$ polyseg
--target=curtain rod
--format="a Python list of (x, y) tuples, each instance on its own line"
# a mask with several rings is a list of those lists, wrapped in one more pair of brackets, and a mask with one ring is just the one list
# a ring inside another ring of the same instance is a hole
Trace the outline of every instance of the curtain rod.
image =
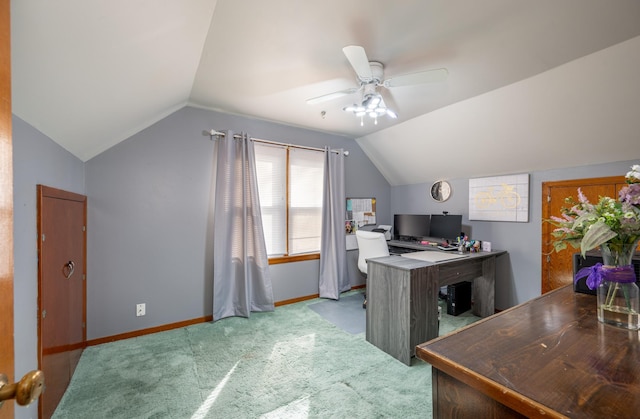
[[(324, 149), (315, 147), (304, 146), (285, 143), (251, 137), (250, 139), (255, 142), (290, 147), (311, 150), (324, 152)], [(216, 137), (223, 137), (226, 135), (224, 133), (212, 129), (208, 131), (203, 131), (203, 135), (207, 135), (210, 136), (211, 141)], [(349, 152), (350, 151), (346, 150), (342, 152), (345, 156), (349, 156)], [(234, 138), (237, 139), (242, 137), (235, 133)], [(332, 152), (338, 153), (338, 150), (329, 150)]]

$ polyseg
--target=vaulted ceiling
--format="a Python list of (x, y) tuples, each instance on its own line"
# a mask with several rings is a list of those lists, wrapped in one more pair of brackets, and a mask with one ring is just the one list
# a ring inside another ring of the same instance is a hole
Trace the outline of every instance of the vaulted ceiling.
[[(89, 159), (187, 104), (356, 138), (360, 138), (442, 108), (525, 79), (640, 35), (640, 2), (636, 0), (482, 0), (405, 0), (396, 2), (380, 0), (327, 0), (320, 2), (285, 0), (60, 0), (54, 1), (12, 0), (12, 53), (13, 113), (35, 127), (83, 161)], [(360, 100), (361, 91), (315, 104), (306, 103), (307, 99), (359, 86), (354, 71), (342, 48), (348, 45), (362, 45), (369, 60), (383, 63), (385, 78), (431, 69), (447, 68), (447, 80), (402, 87), (379, 88), (387, 105), (398, 114), (398, 119), (360, 120), (342, 109)]]

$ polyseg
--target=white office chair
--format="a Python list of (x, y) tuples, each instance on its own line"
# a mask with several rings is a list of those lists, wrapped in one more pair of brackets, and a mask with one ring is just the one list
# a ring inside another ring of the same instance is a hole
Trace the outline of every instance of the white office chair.
[[(383, 233), (359, 230), (355, 232), (359, 251), (358, 262), (358, 269), (367, 277), (367, 264), (366, 260), (370, 258), (389, 256), (389, 252), (387, 243)], [(363, 304), (363, 308), (366, 308), (366, 293), (365, 295), (365, 300)]]

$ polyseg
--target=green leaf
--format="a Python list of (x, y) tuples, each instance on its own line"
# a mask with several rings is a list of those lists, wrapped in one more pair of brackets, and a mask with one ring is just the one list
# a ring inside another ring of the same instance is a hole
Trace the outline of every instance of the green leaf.
[(586, 251), (593, 249), (608, 241), (613, 238), (618, 234), (611, 230), (609, 226), (603, 221), (599, 220), (590, 227), (585, 234), (582, 240), (581, 245), (581, 253), (584, 258)]
[(567, 244), (565, 241), (561, 241), (559, 242), (555, 242), (554, 245), (554, 250), (557, 252), (559, 252), (567, 248)]

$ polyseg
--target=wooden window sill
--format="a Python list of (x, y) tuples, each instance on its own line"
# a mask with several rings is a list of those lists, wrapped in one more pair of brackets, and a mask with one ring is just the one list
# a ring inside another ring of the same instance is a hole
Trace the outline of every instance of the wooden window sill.
[(320, 253), (312, 253), (310, 254), (297, 255), (289, 256), (282, 256), (269, 258), (269, 265), (272, 265), (286, 263), (303, 261), (310, 260), (316, 260), (320, 258)]

